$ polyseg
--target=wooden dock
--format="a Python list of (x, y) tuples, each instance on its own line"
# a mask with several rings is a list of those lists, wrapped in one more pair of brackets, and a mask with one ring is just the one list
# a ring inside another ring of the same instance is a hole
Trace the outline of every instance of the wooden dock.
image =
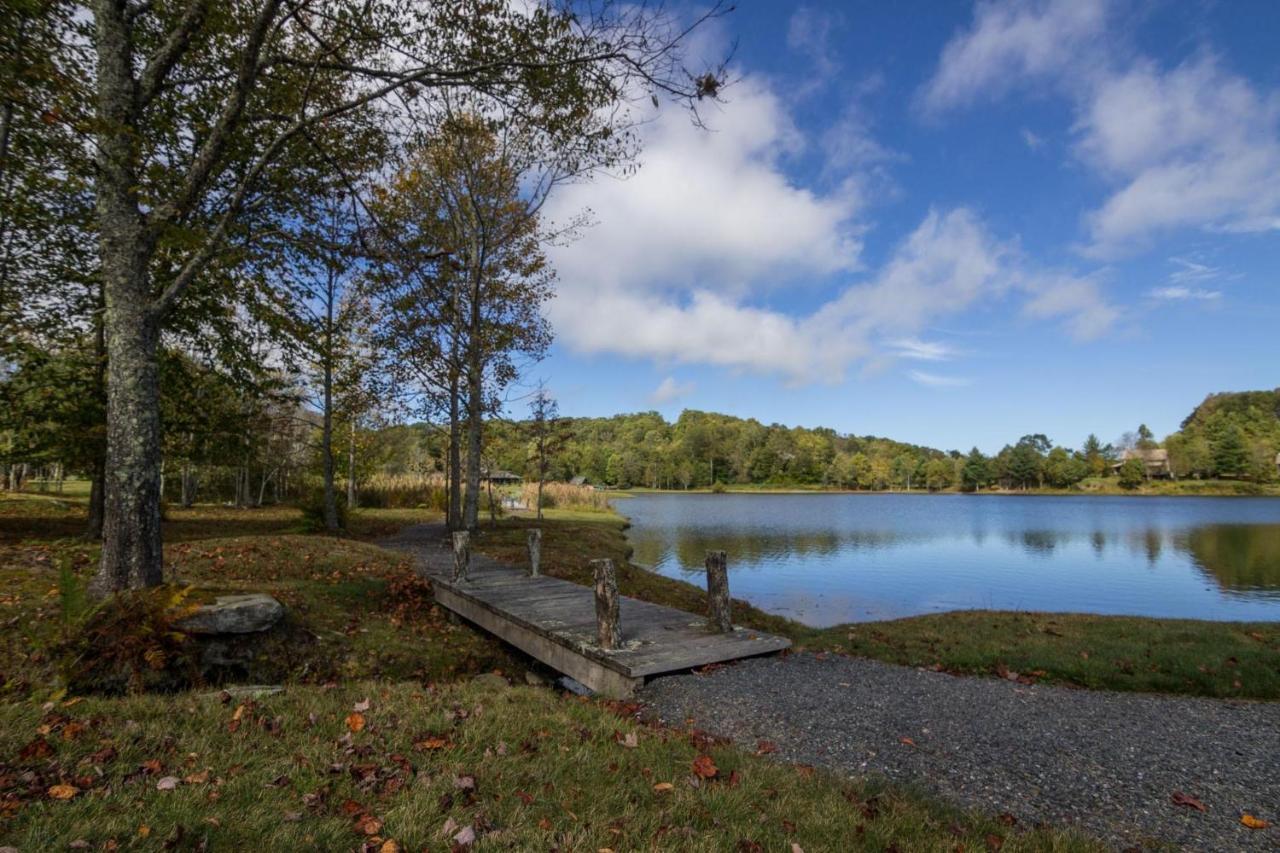
[(620, 601), (621, 644), (609, 652), (598, 646), (595, 594), (591, 588), (547, 576), (530, 577), (526, 571), (474, 554), (465, 579), (452, 580), (453, 554), (440, 534), (425, 543), (420, 538), (413, 550), (419, 558), (419, 570), (432, 581), (437, 603), (600, 694), (625, 699), (648, 677), (788, 649), (789, 639), (738, 627), (725, 634), (711, 628), (707, 617), (626, 597)]

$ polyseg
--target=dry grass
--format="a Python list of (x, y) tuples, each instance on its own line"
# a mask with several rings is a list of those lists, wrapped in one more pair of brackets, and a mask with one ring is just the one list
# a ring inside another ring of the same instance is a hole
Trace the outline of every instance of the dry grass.
[[(554, 509), (584, 512), (607, 512), (611, 511), (607, 493), (595, 489), (589, 486), (581, 486), (557, 482), (548, 482), (543, 484), (542, 505), (544, 509)], [(525, 506), (531, 508), (535, 508), (538, 494), (537, 482), (523, 484), (520, 497)]]

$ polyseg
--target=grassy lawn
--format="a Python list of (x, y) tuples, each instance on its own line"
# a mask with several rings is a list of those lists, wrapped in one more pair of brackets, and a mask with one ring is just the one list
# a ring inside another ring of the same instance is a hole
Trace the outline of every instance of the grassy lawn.
[(808, 850), (1075, 850), (1101, 849), (1060, 833), (1016, 827), (952, 810), (904, 792), (880, 789), (757, 758), (748, 750), (709, 742), (697, 733), (641, 726), (601, 704), (528, 687), (504, 688), (474, 682), (427, 689), (412, 683), (350, 682), (331, 688), (299, 686), (256, 699), (220, 697), (216, 692), (88, 700), (44, 711), (33, 703), (0, 705), (0, 842), (32, 850), (64, 849), (83, 840), (89, 849), (196, 849), (314, 849), (449, 850), (459, 833), (474, 833), (479, 849), (662, 850)]
[[(788, 636), (801, 648), (867, 657), (894, 663), (934, 668), (958, 674), (990, 675), (1102, 689), (1274, 700), (1280, 699), (1280, 622), (1241, 623), (1062, 614), (969, 611), (814, 629), (735, 601), (736, 623)], [(600, 514), (582, 514), (564, 519), (551, 510), (543, 524), (545, 573), (583, 584), (591, 583), (590, 558), (611, 557), (619, 564), (619, 587), (624, 594), (694, 612), (705, 612), (705, 589), (626, 564), (628, 551), (622, 518)], [(476, 546), (491, 556), (522, 565), (526, 560), (523, 529), (534, 524), (529, 518), (506, 519), (497, 530), (484, 529)]]

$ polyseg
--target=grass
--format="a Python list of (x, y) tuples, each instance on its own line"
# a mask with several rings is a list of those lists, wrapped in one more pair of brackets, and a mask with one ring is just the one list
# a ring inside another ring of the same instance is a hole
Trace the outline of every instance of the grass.
[[(1031, 830), (956, 811), (912, 794), (841, 780), (807, 768), (780, 765), (693, 732), (639, 725), (620, 708), (532, 688), (470, 683), (427, 689), (415, 684), (352, 681), (333, 688), (297, 687), (253, 700), (198, 693), (85, 701), (44, 711), (34, 703), (0, 705), (0, 841), (24, 849), (64, 849), (84, 841), (88, 849), (194, 849), (300, 849), (449, 850), (457, 832), (474, 831), (480, 849), (651, 850), (838, 850), (1101, 850), (1065, 833)], [(709, 773), (708, 756), (717, 774), (708, 780), (695, 774), (695, 759)]]
[[(969, 611), (815, 629), (734, 600), (734, 619), (740, 625), (788, 636), (801, 648), (866, 657), (893, 663), (933, 668), (957, 674), (1010, 677), (1089, 688), (1233, 698), (1280, 700), (1280, 622), (1246, 623), (1069, 614)], [(705, 612), (705, 589), (630, 565), (623, 518), (597, 515), (551, 513), (542, 524), (544, 573), (583, 584), (591, 584), (590, 559), (610, 556), (618, 566), (619, 588), (626, 595), (699, 613)], [(526, 564), (524, 529), (536, 523), (527, 518), (514, 518), (479, 534), (476, 547), (490, 556), (520, 565)]]

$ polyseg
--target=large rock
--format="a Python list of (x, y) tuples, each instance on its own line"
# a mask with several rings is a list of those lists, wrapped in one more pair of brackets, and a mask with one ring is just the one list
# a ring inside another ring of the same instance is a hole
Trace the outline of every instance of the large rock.
[(242, 634), (265, 631), (275, 626), (284, 615), (284, 607), (278, 600), (267, 594), (256, 593), (240, 595), (219, 596), (213, 604), (203, 605), (193, 614), (178, 621), (175, 627), (184, 632), (197, 635)]

